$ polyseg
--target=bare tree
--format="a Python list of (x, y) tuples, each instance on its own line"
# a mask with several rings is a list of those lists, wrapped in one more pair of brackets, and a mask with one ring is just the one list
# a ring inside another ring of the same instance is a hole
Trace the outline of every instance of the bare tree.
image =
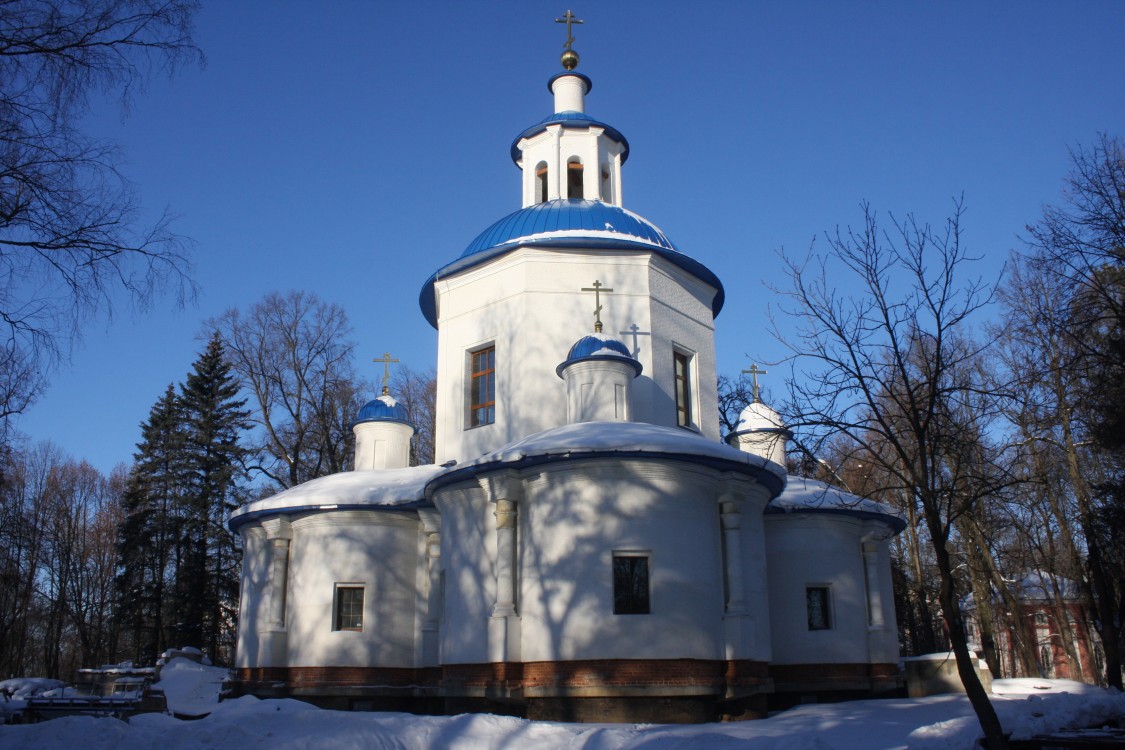
[(436, 374), (433, 368), (423, 371), (415, 371), (404, 365), (397, 369), (390, 382), (391, 393), (405, 409), (408, 417), (415, 430), (411, 445), (409, 461), (412, 466), (433, 463), (435, 450), (434, 441), (436, 426)]
[[(975, 671), (975, 658), (970, 654), (962, 621), (951, 543), (957, 521), (1006, 481), (995, 449), (984, 439), (996, 410), (993, 393), (977, 363), (979, 351), (969, 337), (970, 318), (990, 302), (991, 288), (979, 281), (961, 279), (969, 258), (961, 241), (962, 204), (958, 201), (942, 232), (908, 218), (886, 233), (877, 224), (875, 213), (865, 204), (863, 229), (828, 235), (828, 256), (799, 262), (786, 258), (792, 289), (781, 291), (783, 311), (798, 321), (798, 334), (776, 337), (789, 347), (796, 366), (805, 368), (804, 379), (791, 378), (787, 422), (793, 429), (842, 435), (855, 447), (854, 457), (878, 468), (888, 485), (882, 489), (899, 495), (904, 503), (915, 505), (928, 534), (940, 582), (939, 599), (944, 623), (966, 691), (991, 748), (1007, 747), (1001, 724)], [(846, 280), (860, 288), (855, 295), (840, 294), (833, 283)]]
[(352, 367), (354, 345), (346, 313), (337, 305), (320, 300), (315, 294), (293, 291), (286, 294), (270, 293), (244, 313), (235, 307), (204, 324), (209, 334), (216, 331), (253, 411), (251, 419), (259, 428), (256, 463), (249, 468), (261, 473), (283, 490), (313, 478), (347, 469), (351, 455), (353, 439), (350, 426), (359, 410), (361, 387)]
[(8, 0), (0, 4), (0, 419), (23, 411), (41, 393), (49, 367), (59, 360), (91, 312), (110, 312), (121, 291), (135, 304), (145, 306), (159, 292), (174, 288), (181, 300), (192, 293), (184, 240), (170, 231), (167, 214), (150, 226), (142, 226), (134, 190), (118, 171), (120, 155), (114, 146), (85, 135), (79, 125), (94, 94), (119, 92), (124, 107), (158, 68), (171, 73), (181, 64), (202, 59), (190, 36), (195, 3), (188, 0)]
[(40, 443), (26, 450), (13, 452), (9, 457), (9, 480), (0, 489), (0, 624), (0, 674), (41, 674), (52, 677), (68, 677), (76, 667), (106, 662), (113, 655), (116, 630), (112, 615), (115, 566), (114, 543), (120, 508), (120, 480), (109, 481), (87, 463), (69, 459), (50, 443)]
[(1021, 407), (1010, 417), (1036, 457), (1030, 475), (1039, 483), (1058, 529), (1058, 556), (1079, 585), (1105, 652), (1105, 682), (1122, 688), (1122, 643), (1125, 639), (1125, 557), (1119, 541), (1125, 530), (1125, 345), (1125, 147), (1120, 140), (1103, 134), (1092, 147), (1071, 150), (1072, 167), (1059, 205), (1045, 207), (1041, 220), (1029, 227), (1028, 251), (1013, 260), (1015, 273), (1003, 296), (1013, 336), (1005, 345), (1008, 368), (1021, 376)]
[[(1092, 148), (1077, 148), (1071, 151), (1071, 173), (1067, 176), (1061, 204), (1046, 207), (1039, 222), (1029, 227), (1029, 263), (1055, 281), (1053, 287), (1064, 303), (1064, 314), (1049, 322), (1066, 338), (1072, 355), (1060, 365), (1083, 379), (1078, 398), (1059, 409), (1064, 436), (1076, 444), (1087, 438), (1094, 444), (1102, 472), (1079, 471), (1076, 451), (1067, 450), (1072, 478), (1079, 502), (1077, 519), (1086, 549), (1085, 562), (1095, 623), (1106, 655), (1106, 683), (1120, 689), (1123, 685), (1122, 642), (1125, 638), (1125, 556), (1119, 541), (1125, 530), (1125, 298), (1125, 145), (1117, 138), (1102, 134)], [(1081, 432), (1083, 418), (1088, 431)]]

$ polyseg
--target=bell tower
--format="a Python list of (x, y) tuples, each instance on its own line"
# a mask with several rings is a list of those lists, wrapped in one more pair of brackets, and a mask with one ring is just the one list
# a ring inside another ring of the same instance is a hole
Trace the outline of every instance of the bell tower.
[(583, 23), (568, 10), (566, 15), (555, 22), (567, 24), (567, 39), (561, 60), (564, 71), (548, 80), (548, 88), (554, 96), (554, 114), (521, 133), (512, 145), (512, 157), (523, 173), (523, 208), (558, 199), (586, 199), (621, 206), (621, 167), (628, 155), (628, 142), (614, 128), (592, 118), (585, 111), (585, 95), (593, 88), (589, 77), (575, 71), (579, 61), (578, 53), (573, 50), (572, 25)]

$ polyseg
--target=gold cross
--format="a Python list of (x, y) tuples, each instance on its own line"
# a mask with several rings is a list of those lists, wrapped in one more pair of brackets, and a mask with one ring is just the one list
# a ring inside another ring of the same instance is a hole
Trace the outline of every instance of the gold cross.
[(389, 379), (389, 363), (400, 363), (399, 359), (392, 358), (388, 351), (388, 353), (384, 353), (383, 357), (373, 359), (372, 362), (382, 362), (384, 365), (384, 373), (382, 383), (382, 395), (389, 395), (389, 389), (388, 385)]
[(572, 24), (582, 24), (585, 22), (576, 18), (569, 8), (562, 18), (555, 19), (555, 23), (565, 23), (567, 26), (567, 39), (564, 47), (567, 51), (571, 50), (572, 45), (575, 40), (572, 34)]
[(751, 368), (746, 370), (742, 370), (742, 373), (751, 374), (752, 380), (753, 402), (760, 402), (759, 384), (756, 376), (761, 375), (768, 374), (768, 371), (759, 369), (757, 365), (752, 363)]
[(595, 280), (592, 287), (588, 288), (581, 288), (581, 291), (587, 292), (591, 291), (595, 293), (595, 308), (594, 312), (595, 322), (595, 332), (601, 333), (603, 328), (599, 313), (603, 310), (600, 300), (600, 294), (613, 292), (612, 288), (603, 287), (600, 280)]

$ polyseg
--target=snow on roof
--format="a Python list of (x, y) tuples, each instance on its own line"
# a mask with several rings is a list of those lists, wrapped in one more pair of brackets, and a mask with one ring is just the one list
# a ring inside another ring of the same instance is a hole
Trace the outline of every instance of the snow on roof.
[(883, 521), (893, 526), (899, 531), (906, 526), (901, 513), (884, 504), (852, 494), (817, 480), (795, 476), (789, 476), (785, 490), (767, 505), (766, 513), (830, 512), (837, 513), (848, 513)]
[(444, 469), (440, 466), (426, 465), (399, 469), (347, 471), (314, 479), (283, 491), (273, 496), (244, 505), (233, 512), (229, 523), (233, 529), (271, 511), (329, 509), (324, 506), (383, 506), (388, 507), (403, 506), (424, 499), (426, 483)]
[(1025, 575), (1017, 584), (1021, 599), (1028, 600), (1054, 600), (1056, 587), (1064, 599), (1077, 598), (1078, 592), (1076, 583), (1069, 579), (1039, 570), (1034, 570)]
[(784, 425), (780, 416), (776, 411), (761, 401), (753, 401), (742, 410), (739, 420), (735, 427), (736, 432), (749, 430), (772, 429), (784, 429)]
[(650, 454), (678, 457), (688, 456), (746, 465), (764, 470), (783, 481), (785, 474), (785, 468), (767, 459), (740, 451), (682, 428), (672, 428), (643, 423), (608, 421), (595, 421), (567, 425), (550, 429), (524, 438), (457, 467), (456, 470), (496, 463), (511, 463), (539, 457), (605, 453)]

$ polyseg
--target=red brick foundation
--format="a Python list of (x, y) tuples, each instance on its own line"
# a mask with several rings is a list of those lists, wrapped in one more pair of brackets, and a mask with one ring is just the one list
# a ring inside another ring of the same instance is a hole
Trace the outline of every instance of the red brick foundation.
[(827, 702), (891, 694), (902, 690), (905, 682), (897, 664), (840, 663), (836, 664), (802, 665), (769, 665), (769, 674), (773, 681), (774, 691), (770, 698), (770, 709), (784, 708), (810, 700)]
[(289, 695), (332, 707), (363, 708), (394, 705), (396, 710), (431, 712), (474, 710), (521, 714), (531, 718), (573, 721), (706, 721), (753, 718), (764, 715), (768, 695), (772, 706), (796, 703), (810, 698), (831, 700), (893, 691), (900, 682), (896, 664), (773, 665), (747, 660), (725, 661), (689, 659), (655, 660), (609, 659), (553, 662), (458, 664), (423, 669), (342, 667), (245, 668), (235, 671), (234, 692), (269, 696)]

